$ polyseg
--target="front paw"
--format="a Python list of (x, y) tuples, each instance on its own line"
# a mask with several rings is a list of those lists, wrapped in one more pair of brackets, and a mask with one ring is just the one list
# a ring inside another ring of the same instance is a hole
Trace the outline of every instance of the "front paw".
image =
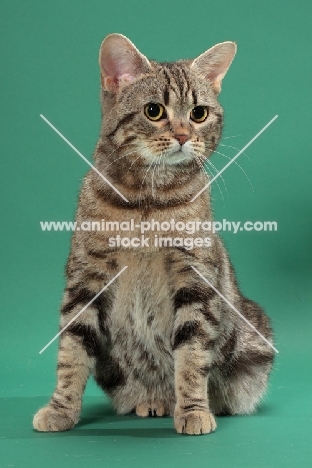
[(196, 410), (189, 412), (177, 411), (176, 409), (174, 416), (174, 424), (177, 431), (179, 433), (194, 435), (204, 434), (212, 432), (216, 429), (216, 423), (213, 415), (208, 411)]
[(33, 422), (33, 427), (38, 431), (46, 432), (50, 432), (65, 431), (71, 429), (78, 421), (78, 416), (67, 412), (63, 410), (57, 410), (52, 407), (48, 405), (38, 411), (34, 417)]

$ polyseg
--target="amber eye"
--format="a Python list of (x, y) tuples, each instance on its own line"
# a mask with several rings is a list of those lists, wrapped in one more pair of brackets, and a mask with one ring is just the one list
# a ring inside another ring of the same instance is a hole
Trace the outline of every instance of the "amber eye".
[(149, 104), (145, 105), (144, 110), (145, 116), (149, 119), (153, 121), (157, 121), (161, 119), (166, 118), (166, 114), (165, 109), (161, 104), (153, 103), (147, 103)]
[(206, 106), (196, 106), (191, 112), (190, 116), (193, 121), (197, 123), (200, 123), (206, 120), (209, 114), (209, 108)]

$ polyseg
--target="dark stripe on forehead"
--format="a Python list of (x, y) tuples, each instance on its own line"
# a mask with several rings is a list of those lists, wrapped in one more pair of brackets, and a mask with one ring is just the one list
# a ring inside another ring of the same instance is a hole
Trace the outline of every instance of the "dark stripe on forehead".
[[(170, 89), (177, 95), (178, 99), (180, 98), (179, 94), (175, 86), (173, 86), (173, 84), (176, 80), (174, 79), (172, 71), (169, 67), (167, 69), (163, 64), (163, 71), (168, 83)], [(167, 65), (169, 65), (168, 63)], [(178, 88), (178, 85), (177, 86)]]
[(179, 66), (174, 66), (172, 70), (172, 72), (175, 81), (179, 90), (179, 99), (180, 101), (183, 96), (184, 82), (184, 77)]
[(163, 64), (163, 70), (164, 76), (167, 81), (168, 86), (170, 86), (170, 78), (167, 70)]
[(167, 106), (169, 103), (169, 91), (167, 87), (166, 86), (164, 93), (164, 104)]
[(185, 84), (185, 88), (184, 97), (186, 100), (190, 89), (190, 86), (189, 79), (185, 70), (181, 67), (180, 69), (181, 73), (183, 76)]
[(175, 64), (173, 71), (174, 73), (174, 77), (178, 87), (179, 88), (180, 100), (184, 100), (188, 91), (189, 86), (188, 85), (188, 81), (187, 76), (185, 71), (180, 64)]
[(197, 106), (197, 102), (198, 102), (197, 98), (197, 94), (196, 94), (195, 90), (192, 90), (192, 94), (194, 106)]
[(126, 124), (132, 121), (132, 120), (137, 114), (137, 112), (134, 112), (127, 114), (120, 120), (112, 131), (108, 134), (105, 136), (109, 137), (113, 136), (123, 124)]

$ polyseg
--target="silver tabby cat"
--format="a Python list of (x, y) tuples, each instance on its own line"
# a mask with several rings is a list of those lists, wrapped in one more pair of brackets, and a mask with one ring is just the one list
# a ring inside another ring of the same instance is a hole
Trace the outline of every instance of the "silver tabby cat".
[[(273, 359), (272, 349), (227, 304), (202, 278), (192, 267), (196, 268), (263, 335), (272, 342), (272, 333), (267, 316), (256, 303), (244, 297), (239, 290), (231, 264), (222, 242), (216, 234), (210, 233), (210, 247), (194, 241), (192, 250), (182, 245), (160, 247), (151, 243), (135, 247), (111, 245), (112, 232), (100, 230), (86, 231), (81, 229), (74, 232), (66, 269), (67, 283), (62, 304), (60, 324), (61, 330), (111, 280), (126, 266), (121, 275), (61, 334), (59, 344), (56, 389), (48, 405), (38, 411), (33, 420), (34, 428), (40, 431), (63, 431), (72, 428), (79, 420), (83, 392), (89, 375), (93, 375), (96, 381), (111, 398), (118, 413), (123, 414), (134, 411), (139, 417), (173, 415), (176, 432), (191, 434), (208, 433), (216, 429), (215, 414), (247, 414), (253, 412), (265, 391)], [(123, 35), (111, 34), (103, 41), (100, 53), (102, 110), (103, 118), (100, 136), (94, 156), (95, 166), (111, 184), (106, 183), (93, 169), (84, 178), (75, 221), (118, 222), (134, 220), (136, 227), (142, 222), (182, 222), (193, 221), (198, 223), (213, 219), (207, 190), (191, 202), (207, 181), (202, 165), (215, 149), (221, 137), (223, 121), (223, 111), (217, 99), (222, 80), (235, 56), (236, 46), (232, 41), (217, 44), (194, 60), (183, 60), (172, 63), (160, 63), (149, 60)], [(165, 234), (172, 238), (207, 238), (207, 232), (200, 229), (194, 235), (173, 229)], [(140, 227), (126, 233), (128, 239), (141, 238)]]

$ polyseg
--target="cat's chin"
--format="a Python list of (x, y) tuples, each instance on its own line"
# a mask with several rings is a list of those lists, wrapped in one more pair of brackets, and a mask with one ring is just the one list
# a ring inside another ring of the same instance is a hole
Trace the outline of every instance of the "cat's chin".
[(170, 165), (176, 165), (182, 163), (182, 162), (187, 163), (191, 160), (191, 159), (190, 155), (185, 154), (183, 151), (180, 150), (172, 154), (165, 155), (163, 160), (165, 164)]

